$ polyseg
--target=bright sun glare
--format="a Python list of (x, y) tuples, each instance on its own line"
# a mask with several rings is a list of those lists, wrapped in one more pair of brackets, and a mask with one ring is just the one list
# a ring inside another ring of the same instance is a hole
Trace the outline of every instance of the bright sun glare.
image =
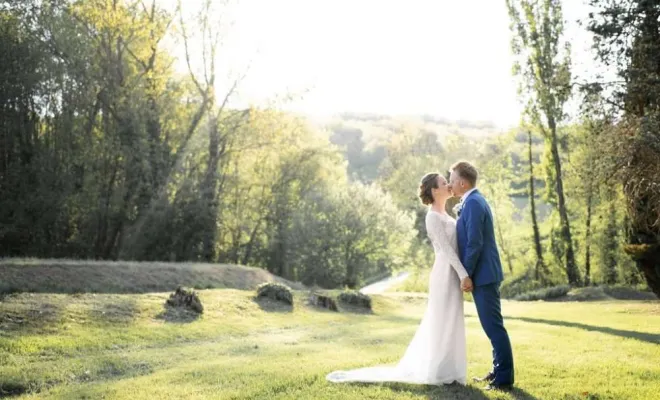
[[(489, 121), (503, 128), (519, 123), (521, 107), (516, 98), (516, 83), (511, 74), (512, 57), (510, 50), (509, 19), (504, 1), (488, 0), (461, 1), (450, 0), (241, 0), (234, 3), (230, 18), (233, 22), (220, 59), (228, 70), (238, 73), (250, 65), (249, 72), (240, 87), (238, 102), (260, 104), (282, 95), (306, 93), (284, 104), (284, 108), (318, 116), (348, 111), (393, 114), (429, 114), (454, 120)], [(584, 6), (569, 0), (564, 7), (568, 37), (572, 38), (575, 73), (588, 69), (591, 57), (587, 52), (589, 37), (574, 22), (584, 14)], [(183, 1), (185, 11), (199, 9), (203, 0)], [(173, 7), (177, 0), (161, 0), (164, 6)], [(186, 64), (180, 60), (179, 68), (184, 73)], [(219, 75), (227, 76), (227, 69)], [(175, 51), (182, 55), (182, 48)]]

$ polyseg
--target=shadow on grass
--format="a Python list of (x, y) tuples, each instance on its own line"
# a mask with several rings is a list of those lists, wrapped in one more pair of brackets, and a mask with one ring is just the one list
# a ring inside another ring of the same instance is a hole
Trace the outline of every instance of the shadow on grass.
[(268, 312), (289, 313), (293, 311), (293, 306), (289, 304), (266, 297), (262, 297), (260, 298), (254, 297), (253, 300), (263, 311)]
[(0, 398), (16, 397), (25, 394), (29, 392), (29, 387), (23, 383), (17, 382), (4, 382), (0, 384)]
[(181, 324), (190, 323), (200, 319), (201, 315), (193, 311), (184, 308), (180, 308), (168, 306), (165, 306), (165, 310), (156, 316), (157, 319), (160, 319), (170, 323), (177, 323)]
[(573, 322), (541, 319), (522, 317), (505, 317), (505, 320), (516, 320), (531, 323), (535, 323), (566, 327), (575, 328), (617, 336), (621, 337), (634, 339), (654, 344), (660, 344), (660, 334), (656, 334), (641, 332), (617, 329), (606, 327), (596, 326)]
[[(383, 384), (396, 392), (408, 393), (416, 395), (425, 396), (430, 400), (442, 400), (446, 399), (467, 400), (484, 400), (489, 398), (483, 390), (477, 387), (467, 385), (467, 387), (456, 383), (449, 385), (440, 386), (430, 385), (412, 385), (399, 383)], [(509, 391), (493, 392), (500, 395), (509, 394), (513, 399), (520, 400), (539, 400), (538, 398), (519, 388), (515, 388)], [(499, 399), (501, 396), (497, 396)]]
[[(432, 400), (450, 399), (455, 400), (483, 400), (488, 399), (484, 392), (479, 389), (474, 387), (455, 384), (441, 386), (429, 385), (422, 385), (399, 383), (393, 383), (385, 382), (376, 384), (388, 388), (394, 392), (398, 392), (403, 395), (404, 394), (419, 396), (426, 396), (427, 399)], [(367, 387), (375, 384), (374, 383), (348, 383), (348, 385), (359, 387)], [(520, 399), (535, 399), (532, 397)]]
[(339, 307), (341, 312), (345, 312), (349, 313), (367, 315), (375, 315), (375, 313), (370, 309), (363, 307), (350, 304), (342, 302), (338, 302)]
[(17, 298), (10, 301), (6, 301), (0, 311), (0, 330), (6, 332), (16, 332), (25, 333), (32, 332), (47, 333), (61, 324), (65, 316), (65, 305), (53, 302), (46, 302), (38, 304)]
[(103, 320), (104, 322), (116, 324), (127, 324), (131, 322), (136, 318), (140, 311), (136, 299), (129, 297), (116, 297), (114, 296), (107, 299), (101, 304), (95, 307), (91, 311), (91, 316), (98, 320)]
[(540, 399), (519, 388), (514, 388), (514, 389), (508, 392), (513, 396), (514, 399), (519, 400), (538, 400)]

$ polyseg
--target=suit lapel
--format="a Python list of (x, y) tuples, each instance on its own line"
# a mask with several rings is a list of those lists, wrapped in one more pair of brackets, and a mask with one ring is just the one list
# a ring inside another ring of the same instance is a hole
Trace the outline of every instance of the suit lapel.
[(472, 196), (477, 194), (480, 195), (480, 193), (478, 189), (476, 189), (470, 193), (464, 200), (462, 200), (460, 208), (460, 212), (458, 216), (458, 221), (461, 221), (461, 215), (463, 211), (464, 205), (465, 207), (465, 202)]

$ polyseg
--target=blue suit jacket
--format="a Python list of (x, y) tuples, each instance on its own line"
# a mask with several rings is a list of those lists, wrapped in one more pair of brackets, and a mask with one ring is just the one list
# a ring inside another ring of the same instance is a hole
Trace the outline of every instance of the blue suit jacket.
[(457, 238), (459, 250), (459, 257), (475, 286), (482, 286), (494, 283), (500, 283), (503, 279), (503, 272), (494, 233), (493, 217), (489, 205), (479, 191), (475, 190), (465, 200), (457, 224)]

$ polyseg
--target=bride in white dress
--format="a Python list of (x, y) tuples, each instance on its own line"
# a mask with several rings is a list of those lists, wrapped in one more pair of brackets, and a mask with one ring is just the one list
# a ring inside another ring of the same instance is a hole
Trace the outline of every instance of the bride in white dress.
[(423, 203), (430, 206), (426, 218), (426, 229), (435, 251), (435, 260), (430, 276), (427, 308), (420, 325), (401, 360), (396, 365), (370, 367), (347, 371), (334, 371), (325, 378), (332, 382), (396, 382), (437, 385), (454, 383), (466, 384), (467, 367), (466, 344), (462, 289), (471, 290), (472, 283), (457, 254), (456, 229), (456, 221), (445, 212), (446, 201), (451, 195), (451, 191), (445, 178), (436, 173), (425, 175), (421, 182), (419, 195)]

